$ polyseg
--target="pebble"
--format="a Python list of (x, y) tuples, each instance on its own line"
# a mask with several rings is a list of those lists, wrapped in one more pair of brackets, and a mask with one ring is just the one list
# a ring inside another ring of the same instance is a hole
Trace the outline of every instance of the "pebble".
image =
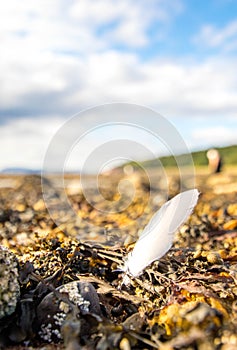
[(120, 341), (120, 342), (119, 346), (120, 350), (131, 350), (131, 348), (129, 340), (125, 337)]
[(206, 257), (208, 262), (211, 264), (221, 264), (222, 266), (223, 262), (223, 261), (219, 253), (215, 252), (210, 252), (206, 255), (208, 256)]

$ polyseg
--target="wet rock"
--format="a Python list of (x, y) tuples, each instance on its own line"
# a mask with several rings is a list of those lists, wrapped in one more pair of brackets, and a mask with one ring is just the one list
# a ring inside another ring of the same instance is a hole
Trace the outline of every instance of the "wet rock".
[(99, 315), (101, 314), (99, 299), (96, 291), (92, 284), (85, 282), (73, 281), (61, 286), (56, 289), (56, 292), (52, 292), (45, 296), (37, 308), (37, 322), (40, 329), (39, 334), (42, 340), (49, 342), (62, 340), (61, 328), (68, 319), (72, 318), (73, 323), (75, 323), (75, 310), (78, 317), (78, 326), (80, 334), (89, 332), (88, 327), (81, 326), (80, 319), (80, 315), (94, 314)]
[(11, 211), (9, 210), (2, 210), (1, 208), (0, 213), (0, 223), (2, 223), (9, 220), (10, 219)]
[(18, 281), (18, 275), (17, 260), (14, 254), (5, 247), (0, 246), (0, 287), (1, 285), (0, 292), (0, 319), (4, 317), (12, 314), (15, 310), (16, 306), (20, 293), (20, 287)]

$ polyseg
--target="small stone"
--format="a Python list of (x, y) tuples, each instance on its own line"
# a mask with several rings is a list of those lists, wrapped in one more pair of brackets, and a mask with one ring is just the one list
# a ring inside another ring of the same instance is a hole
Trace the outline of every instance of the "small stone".
[(200, 257), (202, 253), (201, 249), (197, 249), (193, 254), (193, 258), (196, 259), (200, 258)]
[(34, 215), (34, 213), (32, 209), (27, 209), (27, 210), (22, 212), (19, 214), (19, 218), (20, 218), (22, 222), (29, 222), (33, 219)]
[(237, 216), (237, 204), (235, 203), (233, 204), (229, 204), (227, 208), (227, 211), (229, 215), (233, 216)]
[(223, 229), (226, 230), (232, 230), (237, 228), (237, 220), (235, 219), (233, 219), (229, 221), (225, 223), (224, 222)]
[(223, 264), (223, 261), (219, 253), (215, 252), (210, 252), (209, 254), (208, 252), (206, 259), (207, 257), (207, 261), (211, 264)]
[(120, 341), (120, 342), (119, 346), (120, 350), (131, 350), (131, 348), (129, 340), (125, 337)]
[(46, 209), (45, 203), (43, 199), (39, 199), (33, 206), (33, 209), (36, 211), (42, 211)]

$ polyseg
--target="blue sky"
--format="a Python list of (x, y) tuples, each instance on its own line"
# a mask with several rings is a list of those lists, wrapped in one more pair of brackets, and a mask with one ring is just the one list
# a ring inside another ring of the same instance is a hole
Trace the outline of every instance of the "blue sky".
[[(20, 167), (41, 168), (50, 141), (60, 127), (73, 115), (85, 109), (106, 103), (121, 102), (144, 105), (156, 111), (173, 124), (191, 150), (236, 143), (237, 121), (237, 2), (233, 0), (210, 0), (206, 1), (184, 0), (86, 0), (41, 0), (36, 3), (29, 0), (10, 0), (0, 4), (0, 37), (1, 41), (0, 74), (1, 97), (0, 102), (0, 144), (1, 150), (0, 169), (16, 166)], [(91, 140), (89, 150), (99, 146)], [(148, 137), (138, 141), (149, 145)], [(81, 166), (78, 161), (71, 166)], [(153, 151), (159, 155), (159, 147)], [(114, 139), (119, 138), (113, 130)], [(88, 147), (88, 139), (84, 146)]]

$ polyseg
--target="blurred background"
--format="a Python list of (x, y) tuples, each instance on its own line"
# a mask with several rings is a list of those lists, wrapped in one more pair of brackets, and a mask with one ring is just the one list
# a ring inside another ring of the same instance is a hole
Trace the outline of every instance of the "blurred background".
[[(10, 0), (0, 4), (0, 38), (1, 42), (0, 73), (1, 96), (0, 103), (0, 171), (13, 171), (19, 168), (40, 170), (50, 140), (57, 131), (70, 117), (83, 110), (102, 103), (121, 102), (139, 104), (152, 108), (170, 121), (180, 134), (191, 151), (205, 150), (211, 147), (222, 147), (236, 144), (237, 126), (237, 2), (233, 0), (210, 0), (206, 1), (184, 0), (122, 0), (118, 1), (104, 0), (42, 0), (37, 2)], [(231, 149), (231, 163), (236, 162), (236, 147)], [(78, 157), (72, 167), (79, 169), (81, 165)], [(230, 149), (227, 149), (227, 161)]]

